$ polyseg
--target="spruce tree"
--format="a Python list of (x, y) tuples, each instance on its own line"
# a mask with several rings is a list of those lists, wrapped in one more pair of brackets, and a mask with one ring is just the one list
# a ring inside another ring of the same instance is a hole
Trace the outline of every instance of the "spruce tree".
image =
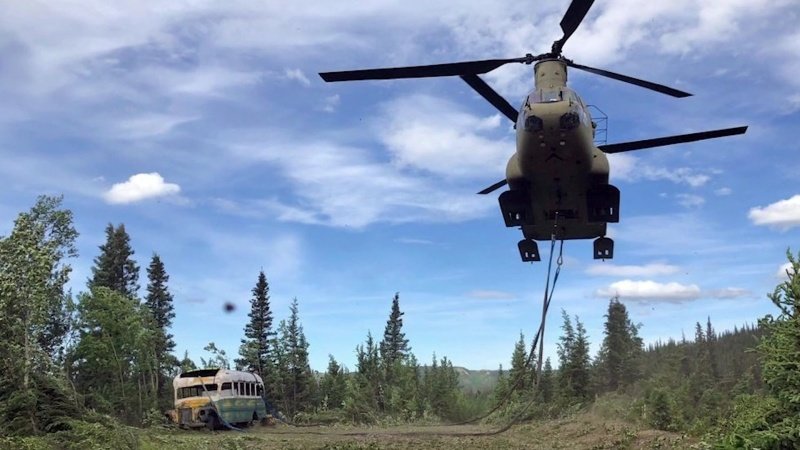
[(327, 409), (338, 409), (342, 407), (346, 392), (346, 386), (345, 371), (337, 362), (332, 355), (329, 355), (329, 363), (325, 374), (324, 374), (320, 383), (321, 395)]
[(538, 393), (543, 403), (548, 404), (552, 401), (554, 389), (554, 375), (552, 365), (549, 357), (544, 360), (543, 371), (538, 388)]
[(576, 331), (575, 345), (571, 357), (570, 367), (572, 371), (571, 378), (571, 386), (576, 399), (583, 401), (589, 400), (590, 394), (590, 361), (588, 336), (584, 325), (576, 315)]
[(265, 378), (272, 376), (267, 371), (271, 357), (271, 339), (274, 335), (272, 328), (273, 317), (270, 305), (269, 286), (265, 275), (262, 269), (259, 273), (256, 285), (252, 291), (251, 310), (248, 314), (249, 320), (244, 329), (245, 338), (241, 340), (241, 345), (239, 350), (240, 358), (236, 360), (237, 367), (253, 371)]
[(284, 333), (281, 337), (281, 342), (283, 346), (287, 364), (286, 371), (288, 377), (285, 381), (284, 388), (286, 411), (291, 417), (297, 412), (306, 410), (311, 402), (311, 396), (313, 377), (308, 360), (308, 344), (299, 317), (298, 300), (294, 298), (290, 307), (290, 316), (284, 329)]
[(176, 347), (169, 330), (172, 324), (172, 320), (175, 316), (173, 304), (173, 297), (166, 286), (170, 276), (166, 273), (162, 259), (155, 253), (147, 270), (148, 278), (147, 293), (145, 304), (149, 310), (154, 322), (156, 334), (155, 343), (155, 354), (161, 376), (159, 382), (160, 390), (164, 387), (164, 379), (171, 368), (175, 366), (177, 360), (171, 353)]
[(787, 250), (787, 257), (790, 263), (787, 280), (777, 286), (769, 298), (778, 309), (779, 313), (777, 317), (767, 316), (759, 321), (759, 326), (766, 330), (766, 334), (759, 344), (758, 349), (763, 367), (763, 375), (768, 391), (769, 398), (774, 402), (775, 406), (768, 416), (755, 418), (754, 428), (761, 428), (755, 433), (764, 444), (761, 448), (796, 448), (800, 443), (800, 381), (800, 372), (798, 366), (800, 359), (800, 254), (796, 257)]
[(359, 397), (368, 399), (370, 404), (370, 409), (383, 411), (385, 403), (383, 384), (383, 377), (380, 369), (381, 365), (380, 357), (378, 348), (370, 332), (368, 332), (366, 343), (356, 346), (356, 352), (357, 360), (356, 364), (357, 372), (357, 386), (360, 393)]
[(605, 336), (599, 353), (598, 362), (600, 388), (613, 391), (632, 383), (639, 377), (640, 371), (639, 365), (642, 348), (642, 342), (638, 335), (638, 329), (630, 320), (626, 307), (615, 297), (610, 300), (607, 313), (604, 332)]
[(391, 367), (397, 362), (402, 361), (411, 350), (408, 345), (408, 341), (402, 331), (403, 321), (402, 316), (405, 314), (399, 310), (399, 293), (396, 293), (393, 298), (390, 315), (385, 328), (383, 339), (380, 344), (380, 353), (382, 361), (387, 368)]
[(135, 299), (139, 289), (138, 281), (139, 267), (132, 258), (134, 252), (130, 245), (130, 238), (126, 231), (124, 224), (120, 224), (116, 229), (111, 223), (106, 228), (106, 243), (100, 246), (100, 255), (94, 259), (93, 275), (89, 282), (89, 288), (106, 287), (131, 299)]
[(521, 332), (512, 354), (511, 365), (509, 372), (509, 389), (515, 389), (515, 393), (520, 394), (531, 388), (533, 381), (532, 374), (533, 376), (532, 367), (526, 366), (527, 358), (527, 354), (524, 336)]
[(583, 325), (576, 316), (574, 329), (572, 323), (566, 312), (562, 310), (562, 315), (564, 322), (562, 326), (563, 333), (559, 340), (558, 347), (558, 353), (560, 362), (559, 381), (560, 394), (563, 400), (568, 403), (585, 401), (589, 398), (590, 390), (590, 364), (588, 336)]

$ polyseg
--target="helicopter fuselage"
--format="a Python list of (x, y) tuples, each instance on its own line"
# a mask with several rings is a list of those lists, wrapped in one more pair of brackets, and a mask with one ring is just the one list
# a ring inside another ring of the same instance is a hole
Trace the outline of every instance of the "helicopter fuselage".
[[(513, 201), (516, 206), (503, 211), (504, 217), (510, 212), (518, 215), (514, 225), (520, 226), (526, 239), (539, 240), (550, 239), (554, 233), (558, 239), (585, 239), (605, 236), (608, 214), (597, 216), (594, 206), (608, 207), (608, 199), (601, 199), (598, 205), (595, 199), (607, 196), (609, 168), (607, 157), (594, 143), (595, 125), (585, 104), (575, 92), (567, 87), (566, 65), (558, 59), (541, 61), (535, 65), (535, 89), (530, 92), (521, 108), (516, 125), (516, 152), (508, 161), (506, 175)], [(521, 203), (527, 203), (527, 208), (520, 214)], [(618, 191), (617, 200), (614, 209), (618, 209)]]

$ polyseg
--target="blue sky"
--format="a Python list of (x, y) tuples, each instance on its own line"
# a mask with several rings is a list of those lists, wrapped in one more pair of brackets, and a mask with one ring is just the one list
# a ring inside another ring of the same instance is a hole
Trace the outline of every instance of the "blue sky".
[[(400, 291), (406, 333), (419, 360), (428, 361), (433, 351), (474, 370), (507, 365), (519, 331), (531, 337), (538, 322), (546, 265), (520, 263), (516, 247), (520, 232), (504, 227), (494, 195), (484, 197), (473, 194), (501, 178), (515, 139), (508, 122), (457, 78), (327, 84), (315, 74), (320, 71), (513, 57), (546, 51), (560, 34), (558, 23), (569, 2), (379, 0), (370, 2), (208, 1), (157, 2), (81, 0), (67, 3), (7, 2), (0, 6), (0, 234), (7, 234), (17, 213), (30, 207), (38, 194), (63, 194), (81, 234), (72, 284), (74, 293), (83, 289), (107, 223), (125, 223), (143, 270), (154, 251), (164, 259), (175, 297), (177, 350), (198, 360), (210, 340), (235, 355), (242, 335), (250, 294), (260, 268), (267, 273), (276, 320), (287, 317), (290, 299), (297, 296), (314, 369), (324, 369), (329, 353), (352, 368), (355, 348), (369, 331), (381, 335), (394, 292)], [(800, 145), (795, 137), (800, 119), (800, 6), (793, 0), (680, 0), (676, 1), (598, 0), (563, 52), (576, 61), (689, 90), (695, 97), (676, 99), (572, 70), (569, 85), (609, 115), (609, 143), (749, 124), (747, 135), (612, 156), (612, 181), (622, 189), (621, 222), (610, 229), (617, 245), (615, 261), (593, 262), (589, 242), (567, 241), (565, 263), (548, 324), (546, 352), (554, 357), (560, 307), (582, 317), (596, 351), (609, 295), (620, 293), (647, 342), (691, 332), (693, 324), (710, 316), (719, 330), (774, 312), (765, 296), (778, 282), (786, 248), (800, 249)], [(531, 67), (511, 64), (483, 77), (513, 104), (518, 105), (531, 84)], [(239, 306), (233, 314), (222, 313), (225, 301)]]

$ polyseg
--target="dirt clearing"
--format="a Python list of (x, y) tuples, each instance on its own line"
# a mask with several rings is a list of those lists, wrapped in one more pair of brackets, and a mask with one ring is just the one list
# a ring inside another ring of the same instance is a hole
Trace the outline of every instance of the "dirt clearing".
[(684, 449), (699, 448), (695, 440), (673, 433), (638, 428), (630, 424), (600, 419), (589, 416), (579, 416), (575, 418), (522, 424), (498, 435), (479, 435), (497, 430), (499, 426), (478, 425), (454, 426), (344, 427), (346, 426), (296, 428), (287, 426), (255, 427), (244, 432), (170, 431), (165, 430), (142, 432), (142, 449), (247, 449), (405, 449), (409, 448), (428, 449), (501, 449), (512, 448), (551, 449)]

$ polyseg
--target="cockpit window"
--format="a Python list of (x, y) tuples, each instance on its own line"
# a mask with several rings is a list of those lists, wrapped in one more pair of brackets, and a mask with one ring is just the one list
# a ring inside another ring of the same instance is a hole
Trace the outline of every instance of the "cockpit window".
[(554, 89), (550, 90), (543, 90), (537, 91), (533, 93), (529, 96), (529, 101), (532, 103), (545, 103), (558, 102), (563, 100), (562, 92), (558, 89)]

